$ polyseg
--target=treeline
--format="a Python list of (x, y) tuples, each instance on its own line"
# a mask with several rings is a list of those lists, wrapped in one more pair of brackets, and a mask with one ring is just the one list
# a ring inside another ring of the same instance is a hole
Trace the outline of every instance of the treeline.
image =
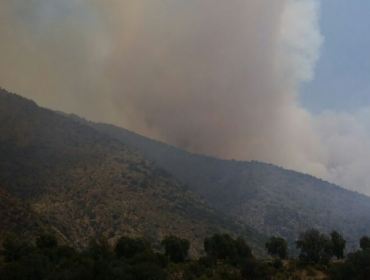
[[(268, 260), (262, 260), (254, 257), (251, 249), (242, 237), (234, 238), (227, 234), (216, 234), (204, 239), (204, 255), (196, 259), (189, 259), (190, 241), (173, 235), (167, 236), (162, 240), (162, 251), (155, 251), (148, 240), (144, 238), (123, 236), (112, 245), (105, 236), (91, 238), (88, 246), (83, 250), (77, 250), (72, 247), (59, 244), (57, 238), (51, 234), (43, 234), (39, 236), (34, 244), (24, 242), (14, 236), (7, 236), (2, 245), (0, 264), (0, 279), (5, 280), (44, 279), (63, 280), (86, 279), (109, 280), (121, 279), (130, 280), (216, 280), (220, 279), (232, 280), (255, 279), (299, 279), (304, 269), (306, 274), (314, 275), (318, 271), (327, 275), (328, 279), (370, 279), (370, 237), (364, 236), (360, 241), (360, 251), (350, 253), (345, 259), (344, 253), (346, 242), (339, 232), (334, 231), (329, 235), (322, 234), (317, 229), (309, 229), (299, 235), (296, 245), (300, 252), (298, 259), (288, 259), (288, 248), (286, 240), (280, 237), (271, 237), (265, 244), (267, 252), (273, 257)], [(333, 262), (332, 257), (339, 261)]]

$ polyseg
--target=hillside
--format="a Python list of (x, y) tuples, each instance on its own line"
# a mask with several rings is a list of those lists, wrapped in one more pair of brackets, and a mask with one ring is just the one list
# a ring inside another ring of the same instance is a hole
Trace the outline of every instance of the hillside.
[(272, 165), (254, 161), (248, 162), (222, 160), (205, 156), (192, 154), (177, 148), (144, 137), (124, 129), (110, 125), (90, 123), (90, 125), (99, 131), (114, 137), (153, 161), (180, 179), (192, 189), (207, 200), (211, 205), (269, 236), (274, 234), (283, 235), (292, 243), (300, 231), (312, 227), (324, 232), (336, 229), (342, 232), (351, 244), (355, 244), (359, 238), (365, 234), (370, 234), (370, 198), (366, 196), (350, 191), (311, 176)]
[(12, 234), (17, 235), (23, 239), (31, 242), (34, 241), (39, 234), (46, 231), (53, 232), (53, 229), (38, 215), (23, 201), (8, 192), (0, 187), (0, 219), (1, 223), (0, 232), (0, 244), (5, 236)]
[(59, 229), (67, 239), (79, 246), (85, 246), (90, 236), (103, 234), (113, 240), (124, 234), (133, 235), (143, 235), (149, 238), (157, 245), (164, 235), (172, 233), (189, 239), (198, 251), (202, 248), (202, 239), (218, 231), (224, 231), (243, 235), (257, 251), (265, 238), (241, 223), (236, 223), (229, 217), (213, 209), (209, 204), (167, 172), (152, 163), (120, 142), (87, 126), (49, 110), (38, 107), (34, 102), (0, 89), (0, 186), (27, 202), (34, 211), (49, 223), (51, 227)]

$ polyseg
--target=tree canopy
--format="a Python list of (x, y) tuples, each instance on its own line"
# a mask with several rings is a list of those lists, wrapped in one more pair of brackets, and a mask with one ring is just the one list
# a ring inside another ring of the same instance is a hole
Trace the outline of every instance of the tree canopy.
[(341, 234), (337, 231), (332, 231), (330, 235), (331, 238), (332, 254), (338, 258), (336, 259), (344, 259), (344, 252), (346, 244), (346, 241)]
[(368, 236), (363, 236), (360, 240), (360, 248), (363, 250), (370, 249), (370, 237)]
[(185, 261), (188, 255), (188, 253), (190, 246), (190, 242), (186, 239), (178, 237), (173, 235), (168, 235), (170, 236), (166, 236), (162, 241), (162, 244), (165, 248), (165, 255), (169, 257), (170, 261), (177, 263)]
[(225, 234), (215, 234), (211, 237), (205, 239), (204, 244), (204, 248), (207, 255), (212, 258), (215, 263), (219, 260), (228, 260), (230, 261), (240, 259), (251, 258), (252, 256), (251, 250), (242, 237), (237, 238), (236, 240), (232, 238), (229, 234), (223, 233)]
[(326, 264), (330, 261), (332, 254), (332, 248), (331, 244), (330, 239), (327, 235), (321, 233), (316, 229), (309, 229), (299, 234), (298, 240), (296, 241), (296, 245), (300, 252), (299, 256), (300, 260), (304, 263), (321, 264)]
[(266, 246), (267, 251), (271, 256), (280, 258), (281, 259), (285, 259), (288, 255), (288, 245), (285, 239), (281, 237), (273, 236), (265, 243), (265, 248)]
[(117, 240), (115, 248), (115, 252), (119, 258), (120, 257), (131, 258), (140, 253), (142, 253), (146, 251), (151, 250), (150, 242), (144, 238), (138, 237), (134, 237), (122, 236)]

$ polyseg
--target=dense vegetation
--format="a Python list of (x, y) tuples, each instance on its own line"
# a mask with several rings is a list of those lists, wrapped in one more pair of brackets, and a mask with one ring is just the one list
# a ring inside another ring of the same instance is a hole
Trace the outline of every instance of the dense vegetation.
[(52, 231), (52, 228), (36, 213), (23, 201), (5, 190), (0, 186), (0, 245), (2, 242), (4, 237), (10, 233), (14, 233), (20, 236), (25, 240), (34, 241), (40, 232), (47, 231)]
[(213, 279), (217, 280), (272, 279), (332, 279), (336, 280), (369, 279), (370, 265), (370, 249), (367, 245), (357, 252), (350, 253), (345, 261), (339, 262), (332, 262), (334, 244), (335, 237), (342, 237), (338, 232), (330, 237), (314, 229), (310, 229), (301, 233), (300, 238), (296, 243), (301, 250), (300, 259), (286, 259), (286, 255), (277, 255), (269, 250), (274, 247), (280, 249), (285, 240), (279, 237), (272, 237), (266, 243), (267, 250), (276, 258), (264, 260), (258, 259), (253, 256), (250, 248), (242, 237), (234, 238), (227, 234), (215, 234), (204, 239), (204, 255), (196, 259), (189, 259), (189, 241), (183, 238), (172, 235), (164, 238), (162, 242), (162, 248), (153, 248), (149, 240), (141, 237), (122, 236), (114, 244), (110, 243), (106, 237), (100, 236), (90, 239), (87, 247), (82, 250), (77, 250), (72, 247), (59, 244), (56, 236), (48, 233), (41, 234), (33, 244), (21, 240), (14, 236), (8, 236), (4, 241), (2, 246), (0, 264), (0, 279), (7, 280), (20, 280), (27, 279), (32, 280), (55, 279), (60, 280), (87, 279), (112, 280), (116, 279), (137, 280), (202, 280)]
[(242, 222), (269, 236), (274, 235), (284, 236), (292, 244), (297, 237), (299, 232), (310, 227), (315, 227), (324, 232), (328, 232), (334, 228), (339, 230), (346, 236), (348, 245), (355, 248), (358, 240), (361, 236), (370, 234), (370, 197), (350, 191), (311, 176), (297, 172), (286, 170), (277, 166), (254, 161), (250, 162), (244, 162), (232, 160), (222, 160), (211, 157), (193, 154), (157, 141), (152, 140), (118, 127), (101, 123), (97, 124), (80, 119), (76, 116), (71, 116), (75, 119), (88, 124), (97, 130), (113, 137), (130, 147), (136, 150), (181, 180), (215, 208), (232, 216)]
[[(370, 279), (370, 198), (346, 190), (313, 177), (262, 163), (230, 161), (192, 154), (140, 136), (119, 128), (102, 124), (96, 124), (41, 108), (33, 102), (0, 89), (0, 241), (2, 245), (0, 263), (0, 279), (182, 279), (186, 280), (227, 279)], [(271, 259), (257, 259), (269, 254)], [(326, 233), (337, 227), (341, 233), (334, 231)]]
[[(159, 247), (164, 235), (174, 234), (183, 236), (191, 242), (190, 252), (196, 255), (202, 248), (202, 238), (219, 230), (247, 237), (254, 249), (262, 251), (264, 236), (254, 230), (212, 207), (202, 198), (170, 174), (123, 144), (87, 126), (49, 110), (38, 107), (34, 102), (0, 89), (0, 186), (23, 207), (17, 207), (23, 214), (10, 210), (12, 205), (0, 204), (0, 214), (6, 218), (9, 232), (22, 233), (21, 223), (27, 225), (24, 230), (31, 228), (33, 221), (41, 225), (31, 230), (52, 228), (67, 243), (80, 247), (86, 246), (90, 235), (105, 235), (111, 241), (122, 235), (141, 235), (147, 237)], [(34, 213), (35, 219), (27, 217), (27, 212)], [(16, 222), (20, 227), (13, 227)]]

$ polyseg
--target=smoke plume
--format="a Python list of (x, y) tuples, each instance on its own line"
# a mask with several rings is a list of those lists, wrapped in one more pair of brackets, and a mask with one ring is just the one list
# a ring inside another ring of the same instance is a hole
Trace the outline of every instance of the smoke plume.
[[(319, 58), (320, 48), (323, 41), (319, 31), (319, 3), (314, 0), (185, 0), (112, 0), (108, 1), (38, 0), (29, 1), (13, 0), (0, 2), (0, 86), (33, 99), (43, 106), (68, 112), (74, 112), (92, 120), (113, 123), (193, 152), (228, 158), (265, 161), (325, 178), (349, 188), (370, 194), (370, 185), (365, 180), (365, 167), (370, 154), (362, 153), (369, 141), (368, 124), (364, 123), (366, 111), (356, 116), (328, 112), (321, 116), (313, 116), (299, 105), (299, 89), (301, 84), (313, 78), (315, 64)], [(355, 147), (355, 153), (350, 152)]]

